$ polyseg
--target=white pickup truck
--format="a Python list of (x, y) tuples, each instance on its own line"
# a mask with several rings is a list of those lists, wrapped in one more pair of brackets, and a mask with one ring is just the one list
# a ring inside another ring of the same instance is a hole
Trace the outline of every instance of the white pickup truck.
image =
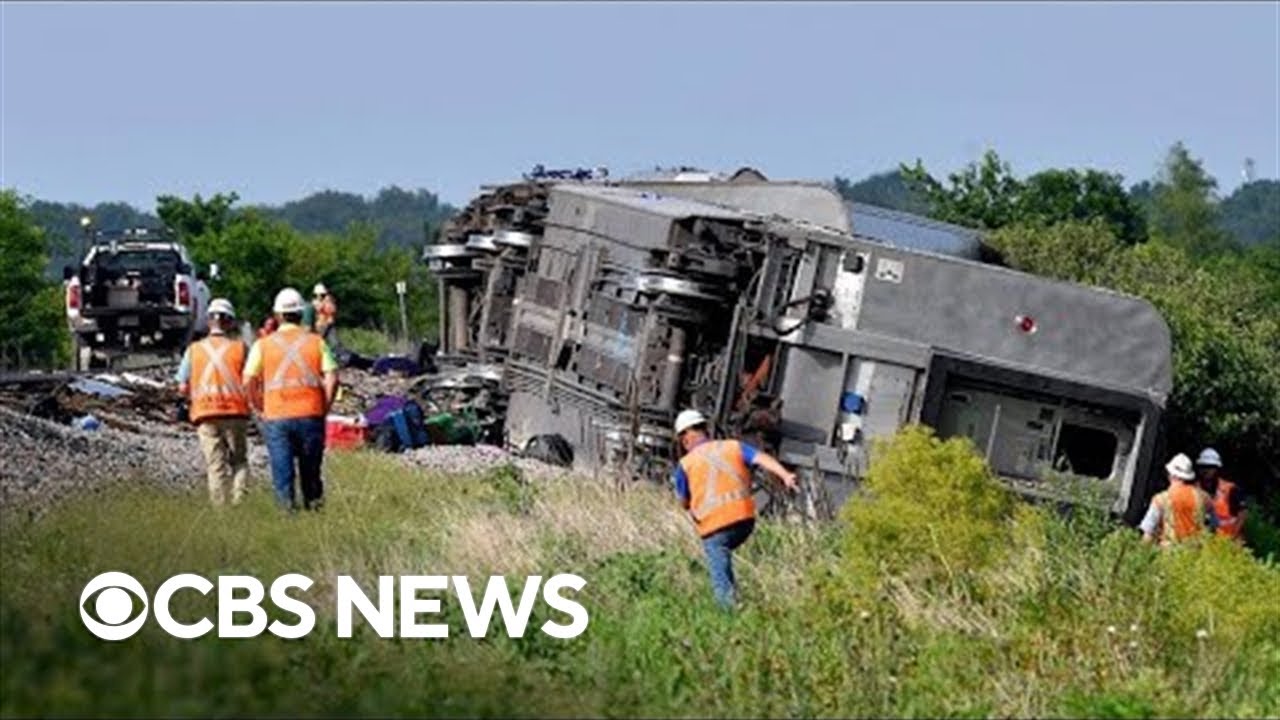
[(135, 353), (179, 354), (191, 339), (207, 332), (207, 309), (210, 291), (184, 246), (158, 232), (142, 229), (107, 236), (100, 233), (79, 264), (64, 268), (65, 312), (75, 344), (75, 357), (78, 370), (95, 354), (112, 355)]

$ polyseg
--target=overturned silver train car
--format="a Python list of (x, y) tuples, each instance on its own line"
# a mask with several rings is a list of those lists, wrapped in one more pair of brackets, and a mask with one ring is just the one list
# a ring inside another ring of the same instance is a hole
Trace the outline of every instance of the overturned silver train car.
[(670, 420), (685, 406), (708, 412), (720, 434), (748, 437), (818, 482), (834, 508), (846, 499), (868, 466), (867, 442), (915, 421), (973, 440), (997, 473), (1024, 494), (1054, 497), (1050, 477), (1082, 478), (1114, 512), (1133, 518), (1147, 498), (1160, 418), (1172, 383), (1168, 326), (1151, 305), (1137, 298), (1044, 278), (858, 234), (857, 217), (832, 189), (814, 183), (772, 182), (752, 173), (731, 179), (693, 182), (534, 178), (484, 190), (423, 253), (441, 282), (442, 357), (493, 365), (504, 377), (507, 443), (520, 447), (535, 435), (558, 433), (573, 445), (578, 466), (614, 478), (665, 478), (675, 457)]

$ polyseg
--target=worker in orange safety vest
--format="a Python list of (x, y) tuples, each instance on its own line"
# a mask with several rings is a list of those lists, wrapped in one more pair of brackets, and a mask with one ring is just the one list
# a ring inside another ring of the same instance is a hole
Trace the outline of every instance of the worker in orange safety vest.
[(1212, 498), (1217, 524), (1217, 534), (1229, 538), (1238, 543), (1244, 543), (1243, 530), (1246, 511), (1244, 507), (1242, 494), (1238, 486), (1226, 478), (1222, 471), (1223, 463), (1219, 454), (1214, 448), (1205, 448), (1198, 457), (1195, 464), (1201, 488)]
[(722, 606), (732, 607), (736, 600), (736, 582), (732, 567), (732, 554), (753, 532), (755, 521), (755, 505), (752, 493), (751, 466), (761, 467), (778, 477), (790, 491), (795, 491), (797, 484), (795, 476), (770, 455), (738, 440), (711, 440), (706, 418), (696, 410), (684, 410), (677, 417), (674, 429), (683, 454), (672, 476), (677, 495), (691, 518), (705, 550), (715, 598)]
[(252, 346), (245, 364), (244, 377), (254, 406), (260, 413), (277, 501), (281, 507), (291, 512), (297, 511), (294, 477), (300, 480), (304, 509), (317, 510), (322, 506), (324, 490), (321, 475), (325, 441), (326, 419), (338, 389), (338, 366), (328, 345), (320, 336), (300, 325), (306, 300), (296, 289), (286, 288), (277, 293), (273, 309), (280, 323), (276, 331), (262, 338)]
[(192, 343), (186, 350), (178, 371), (179, 392), (189, 399), (188, 417), (197, 427), (197, 434), (206, 463), (208, 488), (211, 501), (216, 507), (226, 504), (229, 490), (231, 504), (239, 504), (245, 493), (248, 479), (247, 426), (250, 413), (249, 401), (240, 377), (246, 360), (246, 346), (241, 340), (228, 337), (228, 333), (235, 327), (235, 311), (228, 299), (216, 298), (210, 302), (208, 310), (209, 335), (203, 339)]
[(1170, 487), (1153, 497), (1146, 515), (1140, 525), (1145, 542), (1158, 542), (1161, 547), (1168, 547), (1204, 535), (1218, 524), (1213, 511), (1211, 498), (1195, 482), (1196, 476), (1189, 456), (1179, 453), (1164, 466), (1169, 477)]

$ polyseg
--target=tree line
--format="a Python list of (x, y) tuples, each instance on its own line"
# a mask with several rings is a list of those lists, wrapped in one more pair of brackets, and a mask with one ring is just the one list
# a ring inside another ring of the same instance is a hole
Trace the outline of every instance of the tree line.
[[(264, 218), (283, 222), (304, 235), (345, 233), (353, 225), (366, 225), (375, 234), (375, 247), (379, 249), (420, 247), (425, 237), (430, 237), (456, 209), (426, 189), (406, 189), (394, 185), (383, 188), (369, 198), (353, 193), (327, 189), (277, 206), (262, 204), (244, 206), (243, 210), (253, 210)], [(59, 279), (63, 265), (76, 261), (82, 236), (81, 217), (89, 216), (98, 229), (115, 230), (131, 227), (158, 228), (163, 223), (158, 211), (141, 210), (123, 202), (101, 202), (91, 206), (32, 198), (27, 207), (37, 225), (42, 228), (49, 242), (48, 276)]]

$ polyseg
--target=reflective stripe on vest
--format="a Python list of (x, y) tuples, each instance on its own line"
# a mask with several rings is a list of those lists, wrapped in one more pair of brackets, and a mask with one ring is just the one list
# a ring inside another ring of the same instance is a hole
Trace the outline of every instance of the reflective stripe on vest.
[(264, 376), (263, 419), (280, 419), (304, 417), (319, 417), (325, 415), (325, 400), (321, 370), (320, 338), (315, 334), (303, 331), (277, 331), (263, 340), (262, 371)]
[[(1204, 520), (1207, 508), (1207, 494), (1194, 485), (1181, 483), (1157, 495), (1156, 500), (1161, 511), (1162, 521), (1161, 544), (1167, 546), (1198, 534), (1204, 529)], [(1184, 510), (1187, 500), (1191, 500), (1192, 508), (1189, 518)]]
[(1224, 479), (1219, 479), (1214, 499), (1214, 510), (1218, 523), (1217, 534), (1232, 538), (1241, 538), (1243, 528), (1239, 515), (1231, 515), (1230, 501), (1232, 492), (1235, 488), (1234, 484)]
[(190, 387), (191, 402), (190, 417), (193, 423), (209, 417), (240, 417), (249, 415), (249, 403), (238, 372), (233, 370), (228, 363), (229, 356), (232, 363), (242, 367), (245, 359), (244, 344), (215, 334), (191, 346), (191, 369), (194, 380)]
[[(323, 381), (309, 365), (302, 359), (301, 352), (311, 338), (308, 334), (302, 333), (290, 343), (278, 333), (269, 337), (268, 341), (276, 345), (283, 353), (281, 361), (270, 379), (265, 382), (264, 388), (267, 392), (289, 388), (323, 388)], [(290, 369), (297, 369), (301, 377), (290, 377)]]
[(741, 461), (741, 450), (737, 441), (708, 441), (695, 448), (680, 462), (690, 485), (691, 509), (699, 534), (704, 537), (722, 528), (739, 521), (754, 517), (754, 501), (751, 491), (750, 469)]

